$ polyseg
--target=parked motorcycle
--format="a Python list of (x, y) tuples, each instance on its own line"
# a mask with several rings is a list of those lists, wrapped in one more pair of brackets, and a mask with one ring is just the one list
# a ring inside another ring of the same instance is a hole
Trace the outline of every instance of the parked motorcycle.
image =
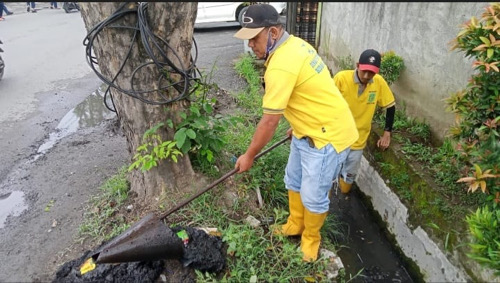
[(71, 10), (75, 10), (80, 11), (80, 8), (78, 3), (76, 2), (63, 2), (63, 6), (62, 7), (66, 13), (69, 13), (73, 11)]
[[(0, 55), (0, 80), (2, 79), (4, 72), (5, 63), (4, 62), (2, 57)], [(3, 49), (0, 48), (0, 52), (4, 52)], [(4, 44), (3, 43), (0, 39), (0, 44)]]

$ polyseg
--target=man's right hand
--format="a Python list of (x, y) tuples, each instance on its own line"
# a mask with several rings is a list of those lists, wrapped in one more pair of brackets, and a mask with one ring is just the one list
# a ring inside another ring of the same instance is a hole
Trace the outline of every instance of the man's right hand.
[(253, 166), (254, 158), (245, 153), (238, 158), (235, 164), (235, 168), (239, 168), (238, 173), (241, 173), (247, 171)]

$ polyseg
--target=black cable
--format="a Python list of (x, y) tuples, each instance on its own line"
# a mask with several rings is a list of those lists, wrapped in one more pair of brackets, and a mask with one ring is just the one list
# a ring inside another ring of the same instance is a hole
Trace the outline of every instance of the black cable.
[[(86, 54), (87, 62), (91, 68), (96, 74), (107, 86), (104, 97), (106, 107), (111, 111), (116, 112), (116, 110), (110, 90), (112, 88), (148, 104), (159, 105), (168, 104), (183, 99), (188, 99), (194, 90), (191, 86), (193, 81), (200, 83), (201, 72), (197, 69), (195, 64), (198, 55), (198, 51), (195, 39), (193, 39), (195, 54), (191, 57), (189, 66), (185, 67), (179, 54), (163, 39), (154, 34), (149, 27), (147, 16), (148, 3), (144, 2), (126, 2), (121, 4), (114, 13), (93, 27), (88, 33), (83, 42)], [(97, 68), (98, 64), (97, 57), (92, 55), (94, 43), (94, 41), (102, 31), (107, 28), (116, 28), (133, 30), (131, 43), (126, 56), (117, 72), (111, 80), (104, 76)], [(127, 61), (130, 57), (138, 35), (140, 35), (142, 46), (148, 55), (152, 62), (144, 62), (134, 69), (130, 77), (130, 81), (131, 89), (124, 89), (115, 83), (116, 79), (122, 71)], [(136, 90), (134, 86), (134, 79), (137, 73), (150, 65), (154, 65), (157, 69), (159, 73), (158, 82), (158, 88), (147, 90)], [(113, 23), (125, 16), (132, 14), (136, 14), (137, 21), (135, 26), (113, 25)], [(178, 94), (172, 98), (166, 97), (165, 93), (171, 94), (168, 90), (172, 90), (172, 88), (176, 90)], [(181, 78), (177, 81), (173, 81), (170, 75), (177, 75)], [(175, 58), (175, 63), (168, 58), (167, 51)], [(108, 105), (107, 98), (108, 94), (112, 103), (112, 108)], [(155, 99), (151, 94), (157, 92), (158, 96)], [(158, 55), (155, 55), (155, 50)]]

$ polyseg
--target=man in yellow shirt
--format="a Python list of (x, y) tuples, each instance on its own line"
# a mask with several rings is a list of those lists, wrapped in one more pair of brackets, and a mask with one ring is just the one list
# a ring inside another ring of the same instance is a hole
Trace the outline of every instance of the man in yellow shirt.
[(285, 173), (284, 182), (288, 191), (290, 214), (286, 223), (275, 230), (276, 233), (289, 236), (300, 235), (304, 261), (313, 261), (317, 259), (321, 239), (320, 232), (329, 209), (329, 201), (328, 194), (331, 188), (331, 180), (337, 177), (342, 163), (348, 155), (349, 147), (359, 138), (356, 126), (348, 105), (336, 87), (330, 73), (314, 48), (305, 41), (286, 32), (275, 8), (267, 4), (250, 5), (242, 19), (244, 25), (234, 36), (241, 39), (248, 39), (248, 45), (257, 57), (265, 60), (265, 94), (263, 98), (263, 115), (257, 126), (251, 142), (246, 152), (237, 159), (235, 166), (240, 173), (250, 169), (255, 157), (272, 138), (282, 115), (286, 118), (292, 127), (287, 134), (292, 137), (290, 153)]
[(382, 137), (377, 141), (377, 146), (384, 150), (390, 145), (391, 135), (395, 111), (395, 100), (393, 94), (384, 78), (378, 74), (381, 61), (381, 55), (376, 51), (372, 49), (368, 49), (361, 54), (357, 66), (356, 70), (346, 70), (338, 72), (334, 77), (335, 84), (349, 105), (359, 133), (359, 139), (353, 144), (346, 160), (343, 164), (338, 181), (342, 193), (346, 194), (350, 191), (352, 184), (355, 180), (364, 148), (371, 130), (371, 124), (377, 106), (386, 109), (386, 117), (384, 133)]

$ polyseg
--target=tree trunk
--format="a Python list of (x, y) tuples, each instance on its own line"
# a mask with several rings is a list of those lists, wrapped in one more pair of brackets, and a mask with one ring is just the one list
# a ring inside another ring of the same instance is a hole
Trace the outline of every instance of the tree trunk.
[[(122, 89), (132, 90), (130, 79), (135, 69), (141, 65), (151, 60), (142, 43), (140, 32), (132, 43), (134, 29), (107, 27), (99, 33), (94, 43), (93, 49), (99, 66), (99, 71), (110, 81), (116, 76), (132, 45), (131, 53), (124, 66), (114, 83)], [(149, 27), (152, 32), (160, 38), (166, 41), (179, 56), (184, 68), (188, 68), (190, 64), (194, 26), (197, 10), (197, 2), (149, 2), (146, 11)], [(188, 101), (184, 100), (164, 105), (153, 105), (144, 102), (127, 94), (111, 88), (111, 93), (119, 121), (126, 136), (129, 151), (131, 158), (136, 152), (137, 147), (143, 143), (142, 138), (145, 131), (160, 122), (164, 122), (170, 118), (175, 123), (179, 121), (178, 112), (188, 107)], [(163, 160), (155, 167), (143, 173), (139, 170), (132, 171), (128, 176), (131, 184), (131, 190), (136, 192), (138, 196), (137, 201), (151, 203), (155, 197), (161, 193), (184, 188), (194, 175), (187, 153), (175, 163), (169, 160)], [(122, 3), (118, 2), (81, 2), (81, 12), (87, 31), (91, 30), (94, 26), (113, 14)], [(159, 88), (159, 70), (152, 64), (134, 75), (133, 90), (147, 90)], [(109, 25), (114, 26), (123, 26), (136, 27), (138, 19), (137, 13), (130, 13)], [(164, 141), (173, 139), (173, 131), (162, 126), (157, 132)], [(179, 60), (172, 52), (163, 46), (164, 52), (168, 54), (168, 58), (179, 67)], [(179, 94), (174, 88), (167, 90), (167, 96), (175, 98)], [(158, 92), (147, 94), (148, 99), (158, 100), (160, 96)], [(131, 8), (136, 2), (129, 2)]]

